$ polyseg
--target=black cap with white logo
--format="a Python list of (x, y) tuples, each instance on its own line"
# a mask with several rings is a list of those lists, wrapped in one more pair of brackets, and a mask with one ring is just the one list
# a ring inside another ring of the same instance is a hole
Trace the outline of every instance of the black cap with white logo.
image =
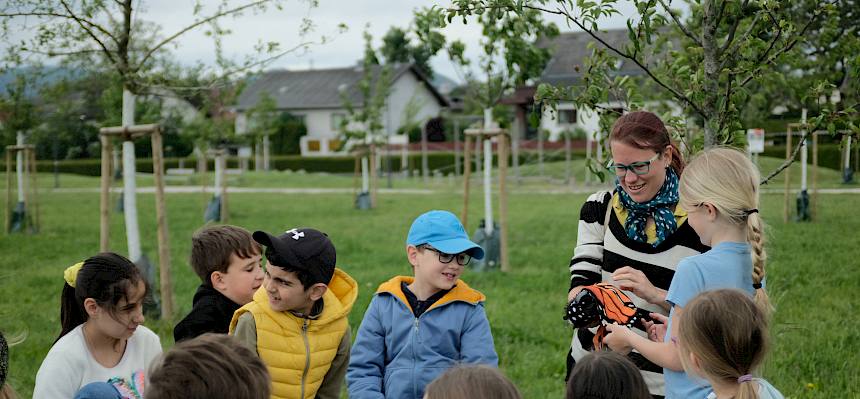
[(270, 265), (277, 267), (301, 270), (305, 271), (314, 277), (314, 283), (320, 282), (328, 285), (333, 275), (336, 262), (336, 253), (334, 245), (325, 233), (309, 228), (294, 228), (277, 237), (262, 231), (254, 231), (253, 236), (254, 240), (267, 248), (265, 255)]

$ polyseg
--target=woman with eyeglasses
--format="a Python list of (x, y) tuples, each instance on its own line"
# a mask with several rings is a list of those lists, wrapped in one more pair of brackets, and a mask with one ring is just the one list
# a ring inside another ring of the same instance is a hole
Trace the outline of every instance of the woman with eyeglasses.
[[(589, 197), (581, 208), (577, 234), (577, 241), (569, 267), (571, 278), (568, 301), (572, 301), (584, 286), (602, 282), (612, 283), (628, 293), (636, 306), (665, 316), (670, 308), (665, 296), (680, 259), (708, 250), (687, 222), (687, 214), (679, 205), (678, 184), (684, 163), (663, 122), (655, 114), (645, 111), (636, 111), (621, 116), (613, 126), (609, 139), (612, 157), (606, 167), (616, 177), (614, 190), (597, 192)], [(652, 363), (635, 351), (627, 355), (641, 371), (653, 397), (662, 397), (664, 393), (662, 367)], [(575, 331), (567, 363), (568, 377), (576, 361), (594, 350), (594, 329), (580, 328)], [(634, 330), (644, 336), (644, 331)]]

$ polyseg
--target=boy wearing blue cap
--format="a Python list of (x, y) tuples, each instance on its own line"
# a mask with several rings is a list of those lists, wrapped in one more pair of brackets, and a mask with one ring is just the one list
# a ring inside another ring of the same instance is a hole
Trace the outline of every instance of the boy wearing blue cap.
[(483, 306), (485, 296), (458, 278), (471, 258), (483, 259), (484, 250), (469, 239), (462, 225), (455, 215), (446, 211), (430, 211), (418, 217), (411, 226), (406, 243), (407, 258), (413, 267), (414, 277), (397, 276), (380, 285), (365, 314), (352, 349), (347, 375), (349, 397), (353, 399), (378, 398), (423, 398), (425, 386), (445, 370), (456, 364), (486, 364), (496, 367), (498, 362), (488, 321)]

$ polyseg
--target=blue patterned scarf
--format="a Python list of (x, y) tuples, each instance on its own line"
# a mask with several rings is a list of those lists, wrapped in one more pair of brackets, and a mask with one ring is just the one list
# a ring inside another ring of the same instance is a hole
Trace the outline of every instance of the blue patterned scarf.
[(656, 241), (652, 244), (655, 248), (677, 229), (677, 225), (673, 211), (669, 208), (679, 201), (678, 187), (679, 183), (679, 178), (672, 168), (667, 168), (665, 181), (656, 196), (648, 202), (642, 203), (635, 202), (622, 188), (618, 179), (616, 179), (616, 190), (619, 194), (621, 204), (628, 210), (629, 214), (625, 223), (625, 229), (629, 238), (637, 242), (647, 243), (647, 237), (645, 231), (646, 223), (649, 216), (654, 219), (656, 228)]

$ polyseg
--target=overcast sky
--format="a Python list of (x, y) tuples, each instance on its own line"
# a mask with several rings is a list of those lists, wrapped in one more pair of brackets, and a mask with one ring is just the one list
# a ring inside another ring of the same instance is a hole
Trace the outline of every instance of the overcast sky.
[[(340, 67), (354, 65), (363, 54), (363, 31), (367, 24), (377, 47), (381, 38), (391, 26), (409, 27), (414, 10), (436, 4), (447, 7), (451, 2), (441, 0), (431, 1), (403, 0), (319, 0), (319, 7), (310, 9), (306, 3), (298, 1), (287, 2), (283, 11), (272, 10), (262, 15), (247, 14), (239, 18), (228, 18), (223, 21), (223, 26), (231, 29), (234, 33), (225, 39), (224, 46), (227, 55), (234, 59), (240, 59), (250, 53), (254, 44), (260, 41), (279, 40), (286, 48), (294, 46), (302, 41), (298, 34), (302, 17), (309, 17), (316, 25), (315, 32), (308, 35), (305, 40), (317, 39), (321, 34), (334, 37), (332, 41), (326, 44), (312, 46), (305, 55), (290, 54), (269, 65), (267, 69), (276, 68), (299, 69)], [(162, 37), (170, 34), (186, 26), (193, 21), (192, 9), (194, 0), (142, 0), (137, 7), (142, 11), (139, 18), (162, 25)], [(191, 64), (200, 61), (210, 64), (214, 63), (214, 46), (212, 40), (203, 34), (203, 28), (183, 34), (177, 42), (178, 47), (171, 50), (182, 64)], [(477, 60), (480, 29), (476, 24), (464, 25), (455, 19), (454, 23), (443, 32), (449, 40), (458, 39), (466, 43), (468, 57)], [(460, 80), (453, 66), (444, 53), (431, 60), (436, 71), (456, 80)], [(616, 16), (601, 23), (601, 28), (621, 28), (625, 26), (626, 16)], [(635, 9), (630, 3), (621, 1), (618, 6), (623, 15), (632, 15)], [(563, 19), (547, 17), (549, 21), (554, 21), (562, 31), (570, 31)], [(337, 35), (337, 25), (344, 22), (350, 29), (345, 33)]]

